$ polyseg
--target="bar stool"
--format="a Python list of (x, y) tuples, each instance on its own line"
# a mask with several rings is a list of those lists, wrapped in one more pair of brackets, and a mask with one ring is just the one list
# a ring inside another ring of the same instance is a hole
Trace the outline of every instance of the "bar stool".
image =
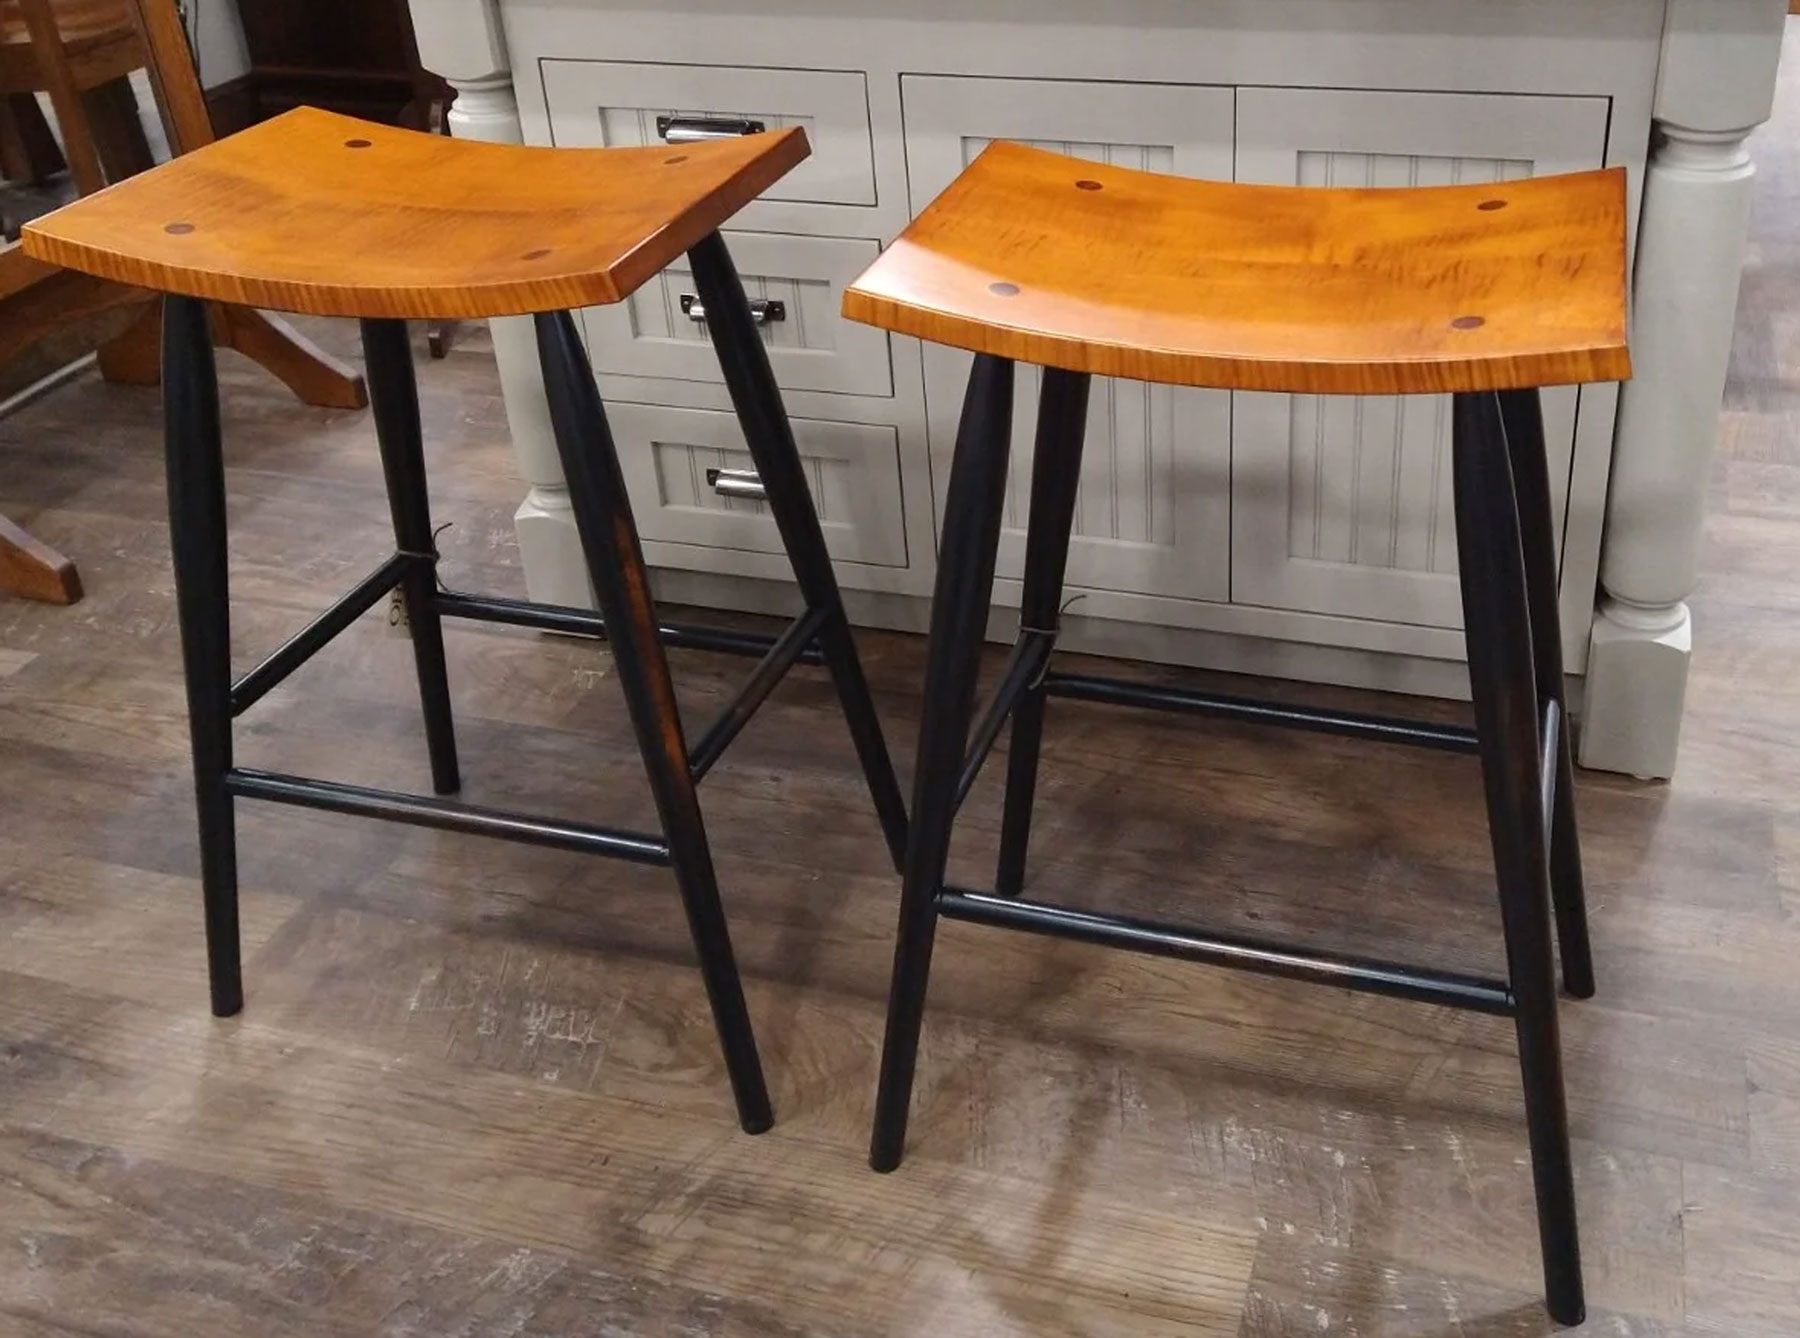
[[(1557, 1020), (1552, 906), (1566, 989), (1582, 998), (1594, 992), (1580, 873), (1558, 624), (1554, 535), (1538, 386), (1626, 378), (1624, 176), (1617, 171), (1471, 187), (1376, 190), (1294, 189), (1212, 183), (1106, 167), (1008, 143), (994, 143), (845, 293), (847, 318), (975, 352), (944, 507), (898, 935), (871, 1152), (874, 1169), (894, 1170), (902, 1155), (935, 927), (939, 916), (1511, 1016), (1517, 1029), (1550, 1313), (1564, 1324), (1581, 1322), (1583, 1301)], [(1454, 496), (1475, 728), (1461, 729), (1132, 684), (1050, 671), (1080, 466), (1091, 375), (1217, 388), (1321, 394), (1454, 393)], [(1508, 978), (1497, 981), (1202, 931), (1187, 926), (1076, 911), (1020, 897), (1046, 699), (1049, 695), (1125, 703), (1480, 753), (1504, 927)], [(971, 740), (976, 681), (996, 562), (1017, 360), (1042, 366), (1019, 637)], [(1009, 716), (1012, 732), (996, 893), (946, 887), (946, 862), (956, 810)]]
[[(723, 913), (696, 786), (790, 667), (803, 660), (828, 666), (895, 862), (904, 850), (905, 812), (779, 392), (719, 225), (809, 155), (802, 130), (670, 148), (558, 150), (450, 140), (302, 108), (135, 177), (28, 225), (23, 243), (35, 258), (165, 294), (164, 406), (171, 531), (195, 773), (213, 1012), (228, 1016), (242, 1008), (233, 802), (248, 797), (673, 867), (744, 1130), (761, 1133), (773, 1119)], [(463, 617), (607, 638), (663, 828), (652, 835), (234, 766), (230, 723), (397, 586), (410, 622), (434, 794), (450, 795), (460, 784), (440, 619)], [(225, 484), (215, 368), (204, 300), (360, 319), (397, 552), (251, 672), (233, 681), (229, 653)], [(658, 622), (632, 512), (603, 406), (569, 308), (621, 301), (687, 250), (723, 373), (806, 607), (776, 639)], [(600, 612), (439, 591), (407, 319), (478, 318), (533, 313), (553, 426)], [(690, 750), (674, 696), (664, 643), (762, 656), (743, 691)]]

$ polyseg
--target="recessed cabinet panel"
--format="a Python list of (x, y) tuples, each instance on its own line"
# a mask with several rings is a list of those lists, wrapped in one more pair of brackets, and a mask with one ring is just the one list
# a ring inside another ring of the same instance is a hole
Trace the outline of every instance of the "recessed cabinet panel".
[[(1068, 581), (1071, 586), (1199, 599), (1225, 599), (1228, 593), (1230, 402), (1224, 394), (1096, 377), (1092, 393)], [(912, 210), (918, 212), (994, 139), (1015, 140), (1097, 162), (1188, 176), (1229, 179), (1232, 167), (1232, 93), (1230, 89), (1084, 82), (908, 76), (901, 81)], [(998, 574), (1016, 579), (1022, 571), (1039, 372), (1023, 365), (1018, 372), (1011, 466)], [(923, 354), (935, 492), (941, 506), (970, 356), (927, 343)]]
[[(1232, 437), (1232, 600), (1239, 603), (1454, 628), (1461, 623), (1450, 471), (1450, 403), (1448, 397), (1335, 397), (1240, 394), (1236, 398)], [(1608, 105), (1606, 99), (1250, 88), (1238, 91), (1237, 170), (1240, 181), (1316, 187), (1395, 187), (1483, 183), (1599, 167), (1604, 160)], [(1578, 402), (1575, 388), (1557, 388), (1542, 396), (1558, 530), (1562, 529)]]

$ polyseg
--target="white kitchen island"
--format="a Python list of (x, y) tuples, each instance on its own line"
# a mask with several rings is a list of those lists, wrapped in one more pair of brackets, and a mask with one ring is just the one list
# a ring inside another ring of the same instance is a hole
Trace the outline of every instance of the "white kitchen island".
[[(1727, 362), (1753, 173), (1744, 141), (1771, 109), (1784, 0), (914, 0), (714, 0), (646, 9), (623, 0), (411, 0), (423, 62), (458, 89), (451, 128), (466, 137), (572, 146), (631, 144), (804, 124), (815, 155), (737, 219), (726, 235), (752, 296), (765, 299), (767, 339), (854, 616), (873, 625), (921, 627), (933, 577), (935, 516), (967, 358), (845, 323), (836, 316), (841, 287), (991, 138), (1018, 139), (1129, 166), (1221, 179), (1315, 185), (1471, 182), (1623, 164), (1631, 179), (1635, 380), (1625, 386), (1548, 391), (1544, 402), (1562, 526), (1562, 605), (1567, 663), (1581, 679), (1583, 764), (1650, 777), (1672, 773), (1691, 648), (1689, 613), (1707, 472)], [(1075, 594), (1063, 644), (1107, 653), (1445, 695), (1466, 695), (1449, 497), (1448, 418), (1440, 401), (1229, 394), (1097, 383), (1068, 585)], [(748, 464), (684, 274), (676, 267), (625, 304), (583, 315), (647, 550), (664, 597), (729, 607), (791, 610), (793, 597), (773, 525), (756, 504), (713, 488), (714, 473)], [(529, 321), (496, 321), (494, 341), (526, 493), (516, 522), (532, 598), (591, 602), (543, 400)], [(1024, 471), (1017, 469), (996, 597), (1017, 601)], [(1019, 413), (1019, 449), (1033, 414)]]

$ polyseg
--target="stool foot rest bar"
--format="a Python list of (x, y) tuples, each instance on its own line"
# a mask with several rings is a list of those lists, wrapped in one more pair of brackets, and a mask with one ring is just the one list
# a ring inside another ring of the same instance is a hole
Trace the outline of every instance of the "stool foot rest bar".
[(396, 553), (252, 670), (234, 682), (230, 690), (231, 713), (234, 718), (253, 706), (399, 585), (412, 565), (429, 560), (414, 555)]
[[(459, 592), (438, 591), (432, 603), (443, 616), (605, 639), (607, 635), (604, 617), (595, 610)], [(750, 657), (764, 656), (778, 639), (767, 634), (699, 625), (679, 621), (659, 620), (657, 633), (668, 648), (705, 650)], [(817, 645), (809, 643), (801, 651), (797, 662), (818, 666), (826, 662)]]
[(1474, 728), (1359, 712), (1337, 711), (1283, 702), (1212, 693), (1168, 685), (1143, 684), (1110, 677), (1050, 671), (1044, 680), (1045, 695), (1083, 701), (1135, 706), (1214, 717), (1249, 724), (1269, 725), (1463, 753), (1475, 753), (1478, 747)]
[(252, 769), (234, 768), (224, 774), (224, 787), (230, 794), (318, 810), (369, 817), (423, 827), (481, 835), (528, 844), (607, 856), (637, 863), (666, 866), (671, 862), (668, 842), (657, 836), (509, 811), (465, 805), (431, 797)]
[(936, 912), (944, 918), (1129, 950), (1151, 955), (1211, 964), (1501, 1016), (1513, 1016), (1516, 1002), (1506, 981), (1312, 949), (1244, 936), (1220, 935), (1172, 923), (1065, 908), (1018, 898), (945, 887), (936, 898)]
[[(232, 716), (241, 715), (400, 584), (411, 564), (435, 565), (432, 556), (396, 553), (256, 667), (232, 683)], [(780, 648), (781, 670), (770, 675), (761, 666), (720, 717), (737, 719), (739, 728), (779, 681), (783, 670), (795, 663), (818, 665), (825, 662), (814, 638), (827, 614), (811, 610), (791, 622), (787, 630), (777, 635), (667, 621), (659, 622), (658, 633), (665, 646), (767, 658)], [(438, 615), (606, 639), (604, 619), (596, 611), (502, 598), (438, 591), (430, 599)]]
[[(793, 665), (824, 662), (814, 638), (830, 612), (814, 609), (797, 617), (779, 636), (664, 622), (657, 628), (664, 645), (762, 657), (756, 669), (693, 749), (689, 764), (695, 780), (703, 778)], [(408, 565), (421, 560), (408, 554), (396, 554), (254, 669), (232, 684), (232, 716), (240, 715), (272, 690), (399, 584)], [(604, 620), (592, 611), (459, 594), (438, 594), (431, 603), (440, 615), (605, 638)]]

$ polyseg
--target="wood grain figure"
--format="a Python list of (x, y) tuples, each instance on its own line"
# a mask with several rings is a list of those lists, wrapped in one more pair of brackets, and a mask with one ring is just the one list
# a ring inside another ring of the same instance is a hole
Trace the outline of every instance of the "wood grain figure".
[(1003, 141), (994, 143), (844, 293), (847, 318), (936, 342), (1029, 363), (1139, 380), (1232, 389), (1340, 394), (1395, 394), (1531, 387), (1629, 378), (1625, 317), (1625, 176), (1622, 169), (1467, 187), (1399, 189), (1286, 188), (1203, 181), (1107, 166)]
[[(482, 317), (574, 308), (620, 301), (808, 156), (807, 136), (801, 128), (706, 143), (637, 149), (563, 150), (453, 140), (301, 107), (26, 225), (22, 240), (30, 255), (121, 283), (247, 306), (320, 315), (410, 318)], [(464, 224), (446, 230), (444, 219), (465, 216)]]

